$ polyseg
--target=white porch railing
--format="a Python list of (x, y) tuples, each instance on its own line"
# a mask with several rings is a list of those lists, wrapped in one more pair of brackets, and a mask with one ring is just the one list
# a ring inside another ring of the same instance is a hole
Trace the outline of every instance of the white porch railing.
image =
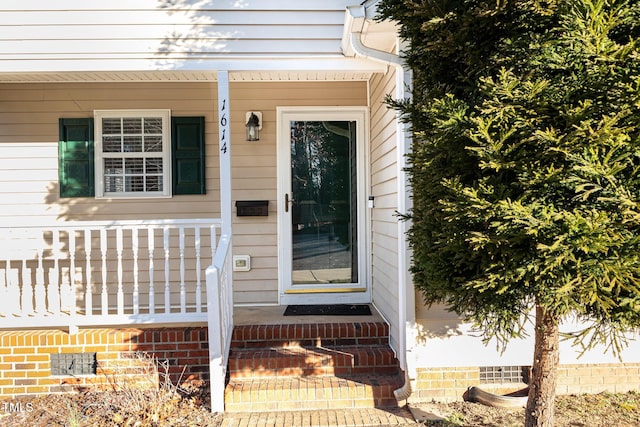
[[(220, 240), (218, 250), (215, 255), (213, 264), (206, 271), (207, 290), (218, 290), (218, 292), (209, 291), (207, 295), (208, 317), (208, 328), (210, 368), (211, 405), (213, 412), (224, 412), (224, 395), (227, 365), (233, 328), (233, 296), (230, 273), (232, 269), (230, 256), (231, 248), (230, 236), (223, 235)], [(215, 324), (219, 325), (219, 329), (210, 326)]]
[(233, 307), (229, 235), (222, 235), (222, 224), (220, 219), (192, 219), (186, 220), (118, 221), (114, 222), (83, 221), (58, 223), (45, 226), (10, 227), (0, 228), (0, 329), (22, 329), (34, 327), (68, 327), (71, 333), (81, 326), (149, 324), (176, 324), (196, 322), (208, 322), (212, 405), (212, 411), (224, 411), (225, 376), (233, 327)]
[(98, 325), (125, 325), (151, 323), (181, 323), (207, 320), (206, 309), (206, 291), (218, 292), (217, 288), (203, 287), (205, 269), (215, 258), (221, 227), (220, 219), (189, 219), (184, 220), (116, 221), (84, 221), (57, 223), (45, 226), (0, 228), (0, 328), (49, 327), (72, 327)]

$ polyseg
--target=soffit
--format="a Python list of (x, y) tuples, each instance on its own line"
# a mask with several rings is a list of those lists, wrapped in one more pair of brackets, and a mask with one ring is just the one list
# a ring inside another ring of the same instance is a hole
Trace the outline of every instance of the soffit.
[[(0, 73), (0, 83), (49, 83), (53, 82), (64, 83), (103, 82), (209, 82), (218, 80), (215, 71), (113, 71), (109, 72), (73, 72), (7, 73)], [(230, 82), (307, 81), (365, 81), (370, 79), (375, 71), (230, 71), (229, 76)]]
[(370, 48), (390, 53), (395, 53), (396, 48), (398, 28), (396, 23), (388, 21), (384, 21), (382, 22), (367, 20), (364, 25), (361, 36), (361, 42), (366, 46)]

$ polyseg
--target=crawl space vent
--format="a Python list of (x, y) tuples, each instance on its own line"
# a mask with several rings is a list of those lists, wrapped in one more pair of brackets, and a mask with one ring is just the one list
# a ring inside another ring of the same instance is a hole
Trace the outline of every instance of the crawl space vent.
[(95, 375), (97, 364), (96, 353), (67, 353), (63, 354), (60, 353), (56, 354), (51, 354), (50, 364), (51, 368), (51, 375), (73, 376), (82, 375)]
[(528, 373), (530, 368), (527, 366), (491, 366), (489, 367), (480, 367), (480, 382), (485, 384), (498, 383), (528, 383)]

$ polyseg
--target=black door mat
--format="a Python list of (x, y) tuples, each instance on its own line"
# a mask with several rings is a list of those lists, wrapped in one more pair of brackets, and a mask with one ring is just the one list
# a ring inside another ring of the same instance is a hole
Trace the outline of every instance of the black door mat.
[(370, 315), (372, 314), (369, 306), (365, 304), (358, 304), (354, 305), (350, 304), (339, 304), (335, 305), (288, 305), (283, 316), (323, 315), (330, 315), (337, 316), (341, 315), (346, 316), (351, 316)]

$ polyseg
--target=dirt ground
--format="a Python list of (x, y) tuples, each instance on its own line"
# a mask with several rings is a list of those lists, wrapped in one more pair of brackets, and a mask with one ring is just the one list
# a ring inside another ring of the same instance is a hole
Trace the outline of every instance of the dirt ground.
[(219, 426), (222, 420), (221, 414), (212, 414), (203, 396), (204, 391), (185, 394), (146, 392), (91, 392), (87, 391), (76, 394), (50, 395), (0, 401), (0, 427), (91, 427), (129, 427), (174, 426), (178, 427)]
[[(163, 393), (153, 392), (148, 395), (126, 392), (84, 392), (76, 394), (54, 395), (0, 401), (0, 426), (58, 427), (87, 426), (129, 426), (133, 427), (162, 426), (219, 426), (223, 420), (221, 414), (212, 414), (208, 408), (207, 390), (197, 389), (184, 393)], [(557, 398), (556, 427), (615, 427), (640, 426), (640, 393), (631, 392), (622, 394), (603, 394), (572, 396), (561, 396)], [(451, 403), (432, 403), (420, 405), (420, 410), (440, 415), (441, 420), (423, 420), (422, 425), (443, 427), (466, 426), (492, 426), (496, 427), (523, 426), (524, 410), (502, 409), (488, 407), (477, 403), (455, 402)]]
[[(555, 427), (623, 427), (640, 426), (640, 393), (631, 392), (618, 394), (603, 393), (590, 395), (566, 396), (557, 396), (556, 401), (556, 408)], [(424, 425), (441, 427), (470, 426), (518, 427), (524, 425), (524, 409), (508, 409), (488, 407), (477, 403), (461, 402), (452, 403), (432, 403), (420, 405), (419, 410), (438, 415), (445, 420), (433, 421), (423, 421)]]

